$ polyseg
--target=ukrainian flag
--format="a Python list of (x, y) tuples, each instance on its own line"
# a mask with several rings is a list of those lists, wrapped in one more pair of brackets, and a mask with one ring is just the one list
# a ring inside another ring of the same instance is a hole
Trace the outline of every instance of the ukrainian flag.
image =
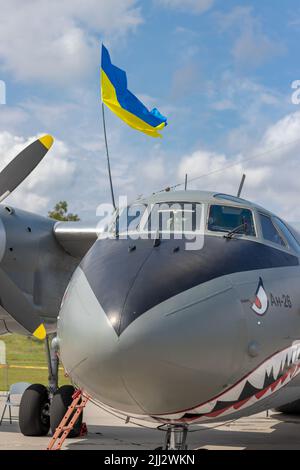
[(112, 64), (108, 50), (102, 44), (102, 56), (101, 79), (102, 84), (101, 91), (103, 103), (113, 112), (130, 126), (137, 130), (153, 137), (162, 137), (159, 131), (163, 129), (167, 124), (167, 118), (161, 115), (155, 107), (151, 112), (142, 103), (142, 102), (127, 89), (127, 77), (125, 72)]

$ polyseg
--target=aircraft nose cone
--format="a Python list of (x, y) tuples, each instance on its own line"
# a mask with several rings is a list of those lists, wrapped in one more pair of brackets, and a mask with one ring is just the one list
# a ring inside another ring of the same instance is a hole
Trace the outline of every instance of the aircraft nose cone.
[(145, 303), (145, 297), (142, 290), (134, 298), (134, 305), (128, 297), (132, 288), (135, 284), (140, 273), (153, 251), (153, 240), (138, 241), (134, 242), (129, 240), (99, 240), (90, 251), (81, 263), (81, 267), (92, 289), (118, 336), (126, 329), (126, 327), (149, 307)]
[(213, 399), (239, 380), (246, 342), (242, 318), (241, 307), (231, 288), (224, 280), (215, 285), (192, 289), (155, 307), (139, 318), (126, 329), (120, 337), (120, 361), (123, 379), (127, 389), (135, 400), (150, 415), (162, 415), (171, 414), (190, 409)]
[(115, 331), (94, 294), (80, 266), (75, 272), (63, 299), (57, 326), (57, 333), (60, 350), (60, 357), (66, 371), (76, 385), (83, 389), (89, 394), (103, 403), (114, 408), (136, 413), (142, 411), (136, 404), (126, 389), (123, 382), (120, 369), (118, 336)]
[(173, 249), (178, 240), (169, 241), (156, 250), (151, 241), (141, 242), (133, 252), (129, 248), (129, 241), (98, 241), (80, 267), (71, 283), (62, 307), (58, 327), (63, 363), (75, 381), (104, 403), (117, 409), (134, 414), (164, 415), (197, 406), (219, 394), (237, 379), (245, 347), (241, 305), (226, 277), (207, 280), (205, 272), (209, 256), (201, 260), (201, 255)]

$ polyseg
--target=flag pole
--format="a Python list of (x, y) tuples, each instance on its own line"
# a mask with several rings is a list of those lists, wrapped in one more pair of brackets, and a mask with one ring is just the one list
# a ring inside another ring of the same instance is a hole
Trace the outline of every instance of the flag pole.
[(114, 192), (112, 180), (111, 170), (108, 145), (106, 129), (105, 115), (104, 104), (102, 101), (102, 111), (103, 125), (104, 135), (106, 150), (107, 160), (108, 172), (110, 184), (111, 193), (112, 203), (115, 210), (116, 210), (116, 206), (115, 201)]

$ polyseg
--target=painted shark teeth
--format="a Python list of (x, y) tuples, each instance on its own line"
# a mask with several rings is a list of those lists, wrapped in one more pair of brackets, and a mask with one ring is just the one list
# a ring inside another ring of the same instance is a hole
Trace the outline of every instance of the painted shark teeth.
[(216, 398), (204, 404), (198, 406), (184, 413), (180, 413), (155, 417), (157, 420), (177, 422), (187, 421), (198, 422), (221, 416), (231, 415), (236, 412), (255, 404), (259, 401), (270, 396), (284, 386), (300, 373), (300, 343), (295, 343), (291, 347), (277, 353), (267, 360), (245, 378)]
[(205, 414), (213, 412), (212, 411), (215, 407), (217, 403), (217, 401), (215, 400), (203, 405), (198, 408), (197, 409), (196, 407), (197, 413), (201, 414)]
[(259, 371), (254, 371), (248, 379), (252, 386), (260, 390), (262, 389), (264, 384), (265, 378), (264, 374), (263, 376)]
[(291, 348), (288, 352), (288, 363), (289, 365), (292, 361), (293, 350)]

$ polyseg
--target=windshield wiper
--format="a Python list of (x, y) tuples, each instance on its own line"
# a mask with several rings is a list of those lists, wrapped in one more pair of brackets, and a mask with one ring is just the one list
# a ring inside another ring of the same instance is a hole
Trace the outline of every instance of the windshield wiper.
[(248, 225), (245, 221), (243, 224), (230, 231), (225, 235), (224, 234), (224, 238), (231, 239), (232, 239), (234, 235), (241, 233), (247, 234)]
[(154, 248), (158, 248), (160, 246), (161, 242), (161, 236), (159, 230), (157, 230), (155, 239), (154, 240), (153, 246)]

